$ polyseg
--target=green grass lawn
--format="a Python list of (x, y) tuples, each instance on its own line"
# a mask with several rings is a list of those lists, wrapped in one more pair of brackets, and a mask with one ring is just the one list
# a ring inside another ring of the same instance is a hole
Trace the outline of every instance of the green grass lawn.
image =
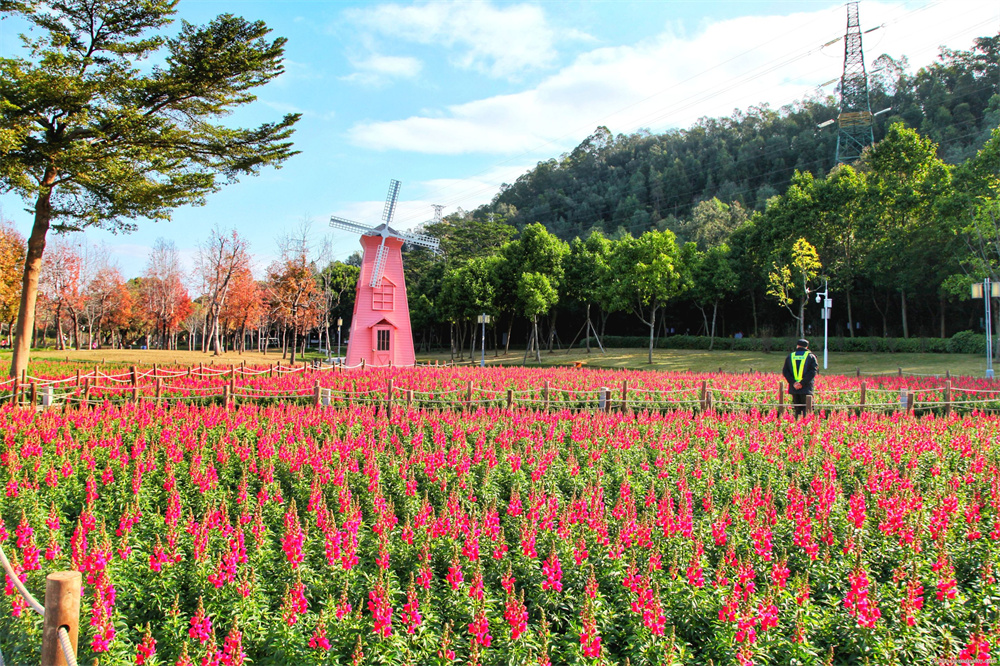
[[(589, 355), (582, 349), (542, 352), (542, 366), (571, 366), (582, 361), (586, 367), (643, 369), (704, 372), (745, 372), (749, 371), (780, 372), (784, 359), (784, 353), (687, 350), (654, 350), (654, 364), (648, 364), (648, 351), (643, 349), (607, 349), (603, 355), (596, 347)], [(849, 353), (829, 353), (827, 374), (876, 373), (896, 372), (900, 367), (906, 374), (953, 375), (969, 375), (981, 377), (985, 375), (985, 357), (977, 355), (902, 353), (893, 354)], [(243, 360), (248, 364), (270, 364), (281, 360), (280, 351), (264, 355), (252, 351), (242, 355), (232, 352), (216, 356), (195, 351), (129, 350), (109, 350), (38, 350), (32, 353), (32, 360), (73, 361), (85, 364), (192, 365), (200, 363), (221, 365), (240, 364)], [(524, 350), (512, 350), (509, 354), (496, 356), (488, 349), (485, 362), (490, 365), (521, 365), (524, 358)], [(448, 362), (451, 356), (444, 352), (416, 354), (419, 362), (435, 361)], [(0, 363), (9, 366), (10, 352), (1, 352)], [(310, 351), (304, 360), (322, 358), (320, 354)], [(466, 353), (464, 358), (456, 361), (465, 364), (471, 363)], [(532, 358), (524, 365), (531, 367), (536, 365)], [(822, 350), (816, 353), (822, 367)], [(481, 356), (477, 353), (474, 362), (478, 364)]]
[[(589, 355), (583, 350), (542, 352), (542, 366), (570, 366), (582, 361), (586, 367), (609, 368), (648, 369), (670, 371), (721, 372), (747, 372), (751, 370), (780, 373), (785, 357), (785, 352), (756, 352), (681, 350), (654, 350), (652, 366), (648, 362), (648, 349), (607, 349), (604, 355), (595, 347)], [(977, 355), (902, 353), (893, 354), (849, 353), (829, 353), (827, 374), (881, 373), (897, 372), (900, 368), (907, 374), (942, 374), (985, 376), (985, 357)], [(521, 365), (524, 359), (524, 350), (512, 351), (507, 355), (494, 356), (493, 351), (487, 350), (486, 364)], [(417, 354), (418, 361), (449, 361), (450, 355), (446, 353)], [(821, 350), (816, 354), (822, 370), (823, 359)], [(531, 357), (525, 365), (530, 367), (536, 365)], [(481, 357), (477, 354), (474, 360), (478, 365)], [(467, 353), (462, 362), (470, 363)]]

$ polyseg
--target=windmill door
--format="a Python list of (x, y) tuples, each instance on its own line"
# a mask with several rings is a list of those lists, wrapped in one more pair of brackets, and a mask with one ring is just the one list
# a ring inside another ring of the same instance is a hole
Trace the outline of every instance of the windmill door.
[(386, 366), (390, 365), (393, 358), (393, 341), (392, 328), (389, 326), (376, 326), (373, 329), (375, 364), (379, 366)]

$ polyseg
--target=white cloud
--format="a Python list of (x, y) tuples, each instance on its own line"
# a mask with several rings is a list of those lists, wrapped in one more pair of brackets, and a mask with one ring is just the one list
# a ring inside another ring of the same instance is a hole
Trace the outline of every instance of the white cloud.
[[(702, 117), (718, 117), (765, 102), (776, 108), (809, 95), (817, 85), (841, 74), (843, 54), (841, 41), (821, 49), (823, 44), (843, 34), (846, 21), (843, 5), (785, 16), (745, 17), (708, 24), (698, 34), (682, 35), (669, 28), (655, 38), (636, 45), (600, 48), (579, 55), (574, 62), (530, 89), (454, 105), (432, 113), (396, 120), (356, 124), (348, 134), (358, 146), (380, 150), (399, 150), (437, 154), (486, 153), (513, 154), (536, 152), (549, 154), (577, 143), (599, 125), (606, 125), (614, 132), (630, 132), (644, 126), (658, 132), (673, 127), (687, 127)], [(864, 35), (866, 59), (870, 64), (880, 53), (908, 57), (913, 70), (934, 60), (941, 44), (967, 50), (975, 36), (993, 33), (998, 15), (995, 2), (962, 1), (962, 11), (955, 11), (955, 3), (930, 4), (914, 9), (895, 4), (867, 2), (862, 5), (861, 20), (863, 30), (884, 23), (886, 28)], [(415, 31), (416, 20), (404, 24)]]
[(416, 5), (383, 4), (373, 8), (351, 10), (346, 13), (347, 18), (373, 36), (379, 36), (397, 41), (444, 47), (451, 51), (451, 61), (454, 66), (483, 73), (498, 78), (518, 79), (524, 73), (553, 66), (557, 57), (555, 45), (559, 39), (581, 39), (586, 37), (575, 31), (558, 31), (549, 25), (543, 10), (537, 6), (522, 4), (497, 7), (487, 2), (468, 2), (449, 0)]
[(408, 79), (416, 77), (422, 69), (422, 62), (416, 58), (410, 57), (376, 55), (372, 54), (363, 59), (351, 61), (357, 71), (342, 78), (342, 80), (372, 86), (384, 84), (393, 79)]

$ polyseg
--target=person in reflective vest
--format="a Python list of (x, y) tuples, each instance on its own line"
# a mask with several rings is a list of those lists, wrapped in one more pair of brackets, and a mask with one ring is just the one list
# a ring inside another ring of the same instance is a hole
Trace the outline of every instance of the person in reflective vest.
[(797, 418), (805, 413), (806, 405), (806, 396), (813, 395), (813, 383), (818, 370), (818, 362), (816, 356), (808, 350), (808, 340), (800, 339), (797, 343), (796, 350), (786, 358), (782, 372), (784, 378), (788, 384), (788, 392), (792, 397), (795, 417)]

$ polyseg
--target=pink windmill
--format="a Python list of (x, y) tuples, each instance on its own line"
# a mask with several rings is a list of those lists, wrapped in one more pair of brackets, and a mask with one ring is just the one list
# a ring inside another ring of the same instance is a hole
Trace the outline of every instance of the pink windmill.
[(402, 261), (401, 249), (404, 243), (428, 248), (438, 253), (439, 239), (419, 234), (397, 232), (389, 226), (392, 221), (400, 186), (400, 181), (392, 179), (382, 217), (383, 223), (375, 227), (370, 227), (336, 216), (331, 216), (330, 227), (360, 233), (363, 254), (345, 362), (349, 366), (359, 365), (363, 359), (368, 366), (408, 366), (414, 364), (415, 358)]

